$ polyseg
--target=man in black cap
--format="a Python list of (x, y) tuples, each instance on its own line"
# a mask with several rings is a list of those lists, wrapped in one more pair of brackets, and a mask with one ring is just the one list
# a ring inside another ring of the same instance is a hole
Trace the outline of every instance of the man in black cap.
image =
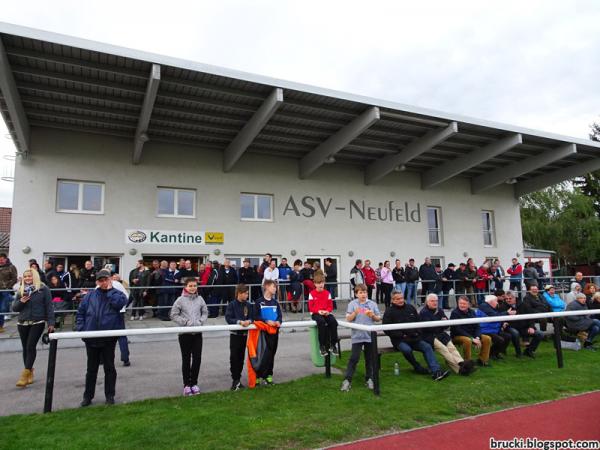
[[(125, 328), (121, 310), (127, 304), (127, 296), (113, 286), (110, 271), (103, 269), (96, 273), (96, 282), (97, 288), (89, 291), (84, 297), (77, 311), (76, 324), (76, 331), (83, 331), (118, 330)], [(105, 392), (106, 404), (114, 404), (115, 390), (117, 374), (114, 362), (117, 337), (82, 338), (86, 345), (87, 359), (87, 370), (85, 384), (85, 390), (81, 404), (82, 407), (89, 406), (94, 396), (98, 370), (100, 362), (103, 362), (105, 377)]]

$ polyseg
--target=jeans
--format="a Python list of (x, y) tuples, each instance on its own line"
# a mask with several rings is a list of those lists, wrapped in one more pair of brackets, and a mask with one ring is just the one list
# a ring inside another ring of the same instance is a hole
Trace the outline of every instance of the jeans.
[(0, 327), (3, 327), (5, 322), (4, 314), (2, 313), (5, 313), (9, 312), (13, 296), (10, 292), (0, 292)]
[(520, 337), (520, 333), (517, 329), (510, 327), (508, 327), (504, 330), (509, 333), (510, 333), (512, 343), (515, 349), (515, 351), (517, 356), (521, 355)]
[(361, 349), (364, 353), (365, 365), (365, 381), (372, 379), (373, 375), (372, 354), (372, 342), (362, 342), (360, 343), (353, 343), (352, 345), (351, 356), (348, 362), (345, 377), (351, 383), (358, 362), (360, 358)]
[(161, 319), (168, 319), (170, 311), (169, 306), (172, 306), (172, 304), (169, 304), (170, 296), (169, 292), (160, 292), (158, 295), (158, 305), (160, 308), (158, 309), (157, 316)]
[(412, 305), (417, 306), (417, 302), (416, 298), (417, 292), (417, 284), (414, 282), (407, 282), (406, 285), (406, 294), (405, 296), (408, 303), (411, 303), (411, 299), (412, 300)]
[(448, 309), (450, 308), (449, 303), (449, 296), (450, 290), (448, 289), (449, 290), (443, 289), (445, 290), (442, 290), (441, 298), (439, 303), (443, 309)]
[(84, 398), (90, 400), (94, 398), (99, 365), (102, 360), (105, 376), (105, 398), (114, 397), (115, 393), (117, 374), (114, 363), (115, 348), (117, 340), (113, 339), (102, 343), (86, 343), (87, 361), (87, 370), (85, 384)]
[(433, 349), (430, 344), (422, 340), (409, 343), (405, 342), (401, 342), (395, 347), (400, 351), (413, 367), (419, 366), (414, 358), (413, 351), (417, 351), (422, 352), (430, 371), (434, 373), (442, 369), (435, 357)]
[(486, 290), (484, 289), (476, 289), (477, 300), (477, 304), (478, 306), (484, 303), (485, 301), (485, 294)]
[(407, 282), (401, 282), (399, 283), (395, 283), (394, 286), (394, 291), (402, 292), (404, 296), (405, 294)]
[(592, 325), (588, 330), (588, 335), (587, 340), (588, 342), (592, 342), (595, 337), (599, 334), (600, 334), (600, 320), (596, 319), (591, 319), (593, 320), (593, 324)]
[(537, 330), (531, 335), (528, 334), (526, 329), (522, 329), (521, 336), (525, 338), (526, 337), (530, 338), (530, 342), (527, 348), (530, 352), (534, 352), (537, 348), (543, 339), (544, 335), (542, 332)]
[(22, 344), (24, 365), (25, 369), (32, 369), (36, 358), (37, 353), (36, 346), (45, 329), (45, 322), (32, 325), (18, 325), (18, 330)]

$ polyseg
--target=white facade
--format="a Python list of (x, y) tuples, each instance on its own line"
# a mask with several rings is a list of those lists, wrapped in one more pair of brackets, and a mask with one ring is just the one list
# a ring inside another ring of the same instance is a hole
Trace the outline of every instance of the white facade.
[[(47, 129), (33, 128), (31, 136), (31, 156), (16, 163), (13, 215), (10, 258), (22, 271), (31, 257), (40, 260), (47, 254), (107, 254), (121, 256), (121, 273), (125, 275), (142, 255), (206, 255), (222, 261), (226, 255), (260, 255), (268, 252), (293, 259), (309, 256), (339, 256), (341, 281), (346, 281), (356, 258), (370, 258), (374, 263), (399, 258), (404, 263), (412, 256), (420, 265), (426, 256), (441, 257), (443, 265), (473, 257), (478, 265), (484, 257), (498, 257), (504, 266), (523, 249), (518, 203), (511, 186), (502, 185), (482, 195), (472, 195), (469, 178), (454, 178), (431, 190), (421, 191), (419, 173), (394, 172), (376, 185), (365, 186), (363, 168), (336, 164), (322, 166), (308, 181), (298, 179), (298, 160), (251, 154), (244, 155), (232, 172), (222, 173), (222, 152), (206, 151), (197, 148), (149, 142), (145, 144), (141, 165), (131, 165), (132, 141), (121, 138)], [(57, 183), (59, 179), (104, 183), (103, 214), (81, 214), (57, 212)], [(155, 245), (127, 243), (125, 230), (141, 229), (224, 232), (224, 243), (217, 245)], [(157, 217), (157, 187), (196, 189), (195, 218)], [(273, 221), (254, 222), (240, 220), (240, 196), (242, 192), (273, 195)], [(428, 245), (427, 206), (440, 207), (442, 241), (440, 246)], [(484, 246), (481, 210), (493, 211), (494, 220), (494, 243), (492, 247)], [(414, 220), (405, 221), (405, 201), (412, 214)], [(301, 201), (308, 196), (305, 202), (314, 205), (314, 215)], [(355, 203), (350, 219), (350, 199)], [(394, 219), (390, 221), (390, 201)], [(291, 196), (298, 211), (290, 205)], [(359, 215), (364, 203), (364, 218)]]

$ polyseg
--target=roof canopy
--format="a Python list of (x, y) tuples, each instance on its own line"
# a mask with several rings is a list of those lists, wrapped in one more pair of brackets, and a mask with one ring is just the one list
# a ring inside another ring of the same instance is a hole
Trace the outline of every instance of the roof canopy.
[(28, 155), (30, 127), (47, 127), (124, 137), (132, 141), (132, 161), (135, 165), (142, 160), (144, 143), (149, 140), (223, 151), (223, 170), (230, 171), (243, 154), (266, 154), (299, 159), (299, 177), (308, 178), (325, 163), (355, 164), (365, 167), (365, 184), (374, 184), (395, 170), (421, 172), (423, 189), (429, 189), (453, 177), (470, 177), (473, 193), (479, 193), (504, 183), (514, 184), (516, 197), (600, 168), (600, 144), (594, 142), (319, 88), (133, 50), (0, 22), (0, 109), (20, 154)]

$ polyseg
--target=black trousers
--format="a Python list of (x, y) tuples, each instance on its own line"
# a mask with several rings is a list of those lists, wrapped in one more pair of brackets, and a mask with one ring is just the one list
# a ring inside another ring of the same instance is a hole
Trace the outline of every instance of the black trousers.
[(393, 284), (385, 283), (381, 283), (381, 288), (383, 295), (383, 300), (386, 307), (386, 308), (390, 306), (391, 302), (391, 293), (394, 285)]
[(361, 343), (352, 343), (351, 356), (348, 362), (345, 377), (348, 381), (352, 381), (353, 376), (358, 362), (360, 358), (361, 350), (362, 350), (364, 355), (365, 361), (365, 381), (373, 377), (372, 354), (372, 343), (368, 342)]
[(90, 343), (86, 341), (87, 363), (87, 370), (85, 384), (84, 398), (92, 400), (95, 394), (95, 390), (99, 365), (102, 362), (104, 368), (105, 378), (105, 397), (114, 397), (116, 384), (117, 374), (114, 362), (117, 338), (107, 341)]
[(235, 334), (231, 333), (230, 336), (230, 368), (232, 380), (240, 380), (243, 368), (246, 348), (247, 337), (247, 333), (241, 334)]
[(266, 366), (265, 370), (262, 375), (266, 377), (273, 374), (273, 370), (275, 357), (278, 346), (279, 333), (271, 334), (265, 333), (266, 343), (268, 348), (270, 352), (270, 357)]
[(319, 345), (328, 348), (328, 349), (332, 347), (337, 343), (338, 339), (338, 335), (337, 330), (338, 324), (336, 318), (331, 314), (325, 316), (318, 314), (312, 313), (312, 319), (317, 323), (318, 337), (319, 341)]
[(492, 344), (490, 352), (491, 356), (495, 356), (501, 353), (506, 353), (507, 348), (511, 341), (511, 335), (509, 332), (501, 331), (496, 334), (488, 334), (492, 340)]
[(367, 287), (368, 295), (368, 299), (373, 300), (373, 297), (372, 297), (374, 286), (368, 285)]
[(198, 384), (198, 378), (201, 362), (202, 344), (203, 342), (201, 333), (190, 333), (178, 335), (182, 358), (182, 370), (183, 386), (193, 386)]
[(382, 303), (383, 301), (383, 291), (381, 288), (382, 283), (377, 283), (376, 286), (376, 302), (378, 303)]
[(31, 325), (24, 325), (18, 324), (18, 330), (22, 345), (24, 365), (25, 369), (32, 369), (37, 355), (36, 346), (45, 329), (45, 322), (40, 322), (42, 323)]

